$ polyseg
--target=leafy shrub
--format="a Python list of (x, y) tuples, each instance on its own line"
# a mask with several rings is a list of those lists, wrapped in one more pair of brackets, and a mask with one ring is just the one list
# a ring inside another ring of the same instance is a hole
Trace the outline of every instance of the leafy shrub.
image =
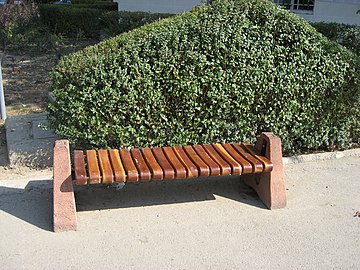
[(360, 57), (360, 26), (335, 23), (328, 23), (322, 22), (320, 23), (311, 23), (318, 31), (324, 35), (329, 39), (338, 43), (353, 51)]
[(351, 52), (325, 38), (301, 18), (283, 10), (266, 0), (216, 0), (191, 11), (141, 27), (83, 50), (63, 59), (53, 72), (53, 92), (57, 102), (49, 105), (51, 125), (57, 133), (69, 139), (78, 146), (115, 147), (137, 147), (254, 140), (256, 135), (263, 131), (271, 131), (280, 136), (285, 150), (291, 152), (307, 149), (317, 149), (331, 146), (348, 147), (353, 140), (359, 140), (360, 129), (359, 96), (359, 59)]

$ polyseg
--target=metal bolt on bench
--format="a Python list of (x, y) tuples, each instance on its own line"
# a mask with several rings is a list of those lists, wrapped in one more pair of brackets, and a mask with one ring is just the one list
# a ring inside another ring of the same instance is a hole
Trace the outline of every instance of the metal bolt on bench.
[[(286, 200), (280, 138), (270, 133), (262, 133), (254, 147), (248, 143), (236, 144), (215, 144), (195, 145), (154, 148), (96, 150), (75, 150), (73, 166), (75, 177), (74, 181), (77, 185), (100, 184), (143, 182), (154, 180), (166, 180), (213, 176), (242, 175), (244, 181), (254, 189), (266, 206), (270, 209), (286, 207)], [(69, 145), (68, 141), (64, 140), (55, 141), (54, 154), (54, 232), (65, 231), (77, 229), (76, 209), (73, 191)]]

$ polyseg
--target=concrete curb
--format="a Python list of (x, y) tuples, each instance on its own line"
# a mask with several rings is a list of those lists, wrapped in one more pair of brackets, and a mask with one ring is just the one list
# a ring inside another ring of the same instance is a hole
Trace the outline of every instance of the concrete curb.
[(295, 156), (287, 157), (283, 157), (283, 163), (284, 165), (301, 163), (325, 160), (330, 160), (343, 158), (350, 157), (360, 157), (360, 148), (355, 148), (357, 149), (353, 149), (341, 151), (328, 152), (311, 154), (307, 154)]

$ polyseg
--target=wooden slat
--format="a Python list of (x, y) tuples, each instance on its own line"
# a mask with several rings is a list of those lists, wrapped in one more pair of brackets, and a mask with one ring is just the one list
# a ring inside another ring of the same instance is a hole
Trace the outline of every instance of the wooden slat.
[(231, 144), (222, 144), (222, 146), (231, 156), (232, 157), (240, 164), (242, 168), (242, 172), (240, 173), (245, 174), (250, 173), (253, 171), (253, 167), (252, 164), (241, 155), (237, 152)]
[(147, 181), (151, 180), (151, 173), (142, 155), (140, 150), (136, 148), (130, 150), (133, 160), (138, 170), (140, 176), (139, 179), (141, 181)]
[(152, 150), (155, 157), (157, 161), (163, 170), (164, 174), (164, 179), (174, 179), (175, 175), (175, 173), (174, 169), (164, 154), (162, 149), (160, 148), (153, 148)]
[(98, 162), (95, 150), (87, 150), (86, 152), (87, 164), (89, 176), (89, 183), (92, 184), (96, 184), (101, 182), (100, 170), (99, 169)]
[(119, 152), (117, 149), (110, 149), (109, 152), (109, 154), (113, 170), (115, 178), (115, 182), (125, 182), (126, 180), (126, 173), (124, 168), (120, 157)]
[(182, 163), (185, 167), (187, 172), (187, 178), (196, 177), (199, 175), (199, 172), (197, 168), (187, 155), (184, 150), (181, 146), (176, 146), (172, 147), (173, 150), (174, 151), (178, 158)]
[(87, 177), (84, 159), (84, 156), (83, 151), (79, 150), (75, 150), (74, 153), (74, 162), (75, 180), (77, 185), (86, 185), (87, 183)]
[(219, 165), (213, 160), (211, 158), (206, 152), (204, 148), (200, 145), (194, 145), (193, 147), (196, 152), (203, 161), (209, 166), (210, 170), (210, 175), (213, 176), (219, 175), (221, 174), (221, 170)]
[(212, 144), (188, 146), (181, 146), (154, 148), (131, 149), (131, 152), (123, 148), (119, 151), (115, 149), (107, 150), (86, 150), (86, 160), (83, 151), (77, 150), (74, 151), (74, 167), (76, 184), (80, 185), (101, 183), (123, 182), (128, 181), (130, 182), (143, 181), (180, 178), (187, 178), (201, 176), (256, 173), (265, 172), (269, 172), (273, 169), (273, 165), (270, 160), (260, 154), (254, 146), (247, 143), (240, 144)]
[(265, 157), (260, 154), (253, 145), (250, 144), (245, 142), (246, 143), (242, 143), (242, 146), (251, 154), (256, 158), (261, 161), (264, 166), (264, 172), (268, 172), (272, 171), (273, 167), (273, 165), (271, 161)]
[(192, 146), (183, 146), (183, 148), (185, 152), (188, 156), (194, 163), (196, 165), (199, 172), (199, 176), (210, 176), (210, 169), (208, 166), (195, 151)]
[(141, 151), (150, 171), (151, 171), (153, 181), (154, 180), (162, 180), (164, 176), (163, 170), (156, 160), (150, 148), (142, 148)]
[[(231, 167), (231, 173), (235, 175), (241, 174), (242, 172), (242, 165), (232, 157), (230, 153), (220, 144), (213, 144), (213, 146), (215, 149), (224, 159)], [(233, 150), (232, 147), (231, 150)]]
[(173, 167), (175, 171), (175, 178), (177, 179), (186, 178), (187, 176), (187, 172), (184, 166), (180, 161), (174, 151), (171, 147), (162, 147), (164, 153), (167, 158)]
[(212, 145), (208, 144), (206, 144), (202, 146), (207, 152), (212, 159), (220, 166), (221, 171), (221, 175), (229, 175), (232, 173), (232, 169), (230, 165), (222, 158)]
[(257, 173), (262, 172), (264, 167), (262, 163), (257, 159), (249, 153), (244, 150), (239, 144), (232, 144), (235, 150), (247, 160), (251, 163), (253, 169), (252, 170), (253, 173)]
[(125, 171), (127, 175), (127, 181), (130, 182), (137, 182), (138, 180), (138, 172), (136, 167), (133, 161), (129, 151), (126, 149), (120, 149), (120, 154), (121, 158)]
[(102, 175), (102, 183), (111, 183), (115, 180), (114, 179), (113, 173), (107, 150), (98, 150), (98, 155), (101, 173)]

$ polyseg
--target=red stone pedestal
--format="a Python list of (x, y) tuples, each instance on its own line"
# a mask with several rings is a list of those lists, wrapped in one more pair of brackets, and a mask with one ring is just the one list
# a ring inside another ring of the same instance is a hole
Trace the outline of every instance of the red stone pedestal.
[(71, 166), (69, 148), (69, 142), (66, 140), (59, 140), (55, 142), (54, 151), (54, 157), (53, 176), (54, 180), (53, 195), (53, 227), (55, 232), (77, 230), (77, 225), (76, 208), (71, 175)]
[(286, 205), (286, 196), (284, 178), (284, 174), (282, 158), (282, 153), (281, 142), (280, 138), (276, 136), (270, 132), (263, 132), (260, 136), (255, 146), (258, 151), (266, 156), (273, 164), (273, 169), (270, 173), (254, 174), (241, 176), (243, 177), (245, 183), (253, 188), (257, 193), (259, 197), (263, 202), (269, 209), (273, 209), (284, 208)]

